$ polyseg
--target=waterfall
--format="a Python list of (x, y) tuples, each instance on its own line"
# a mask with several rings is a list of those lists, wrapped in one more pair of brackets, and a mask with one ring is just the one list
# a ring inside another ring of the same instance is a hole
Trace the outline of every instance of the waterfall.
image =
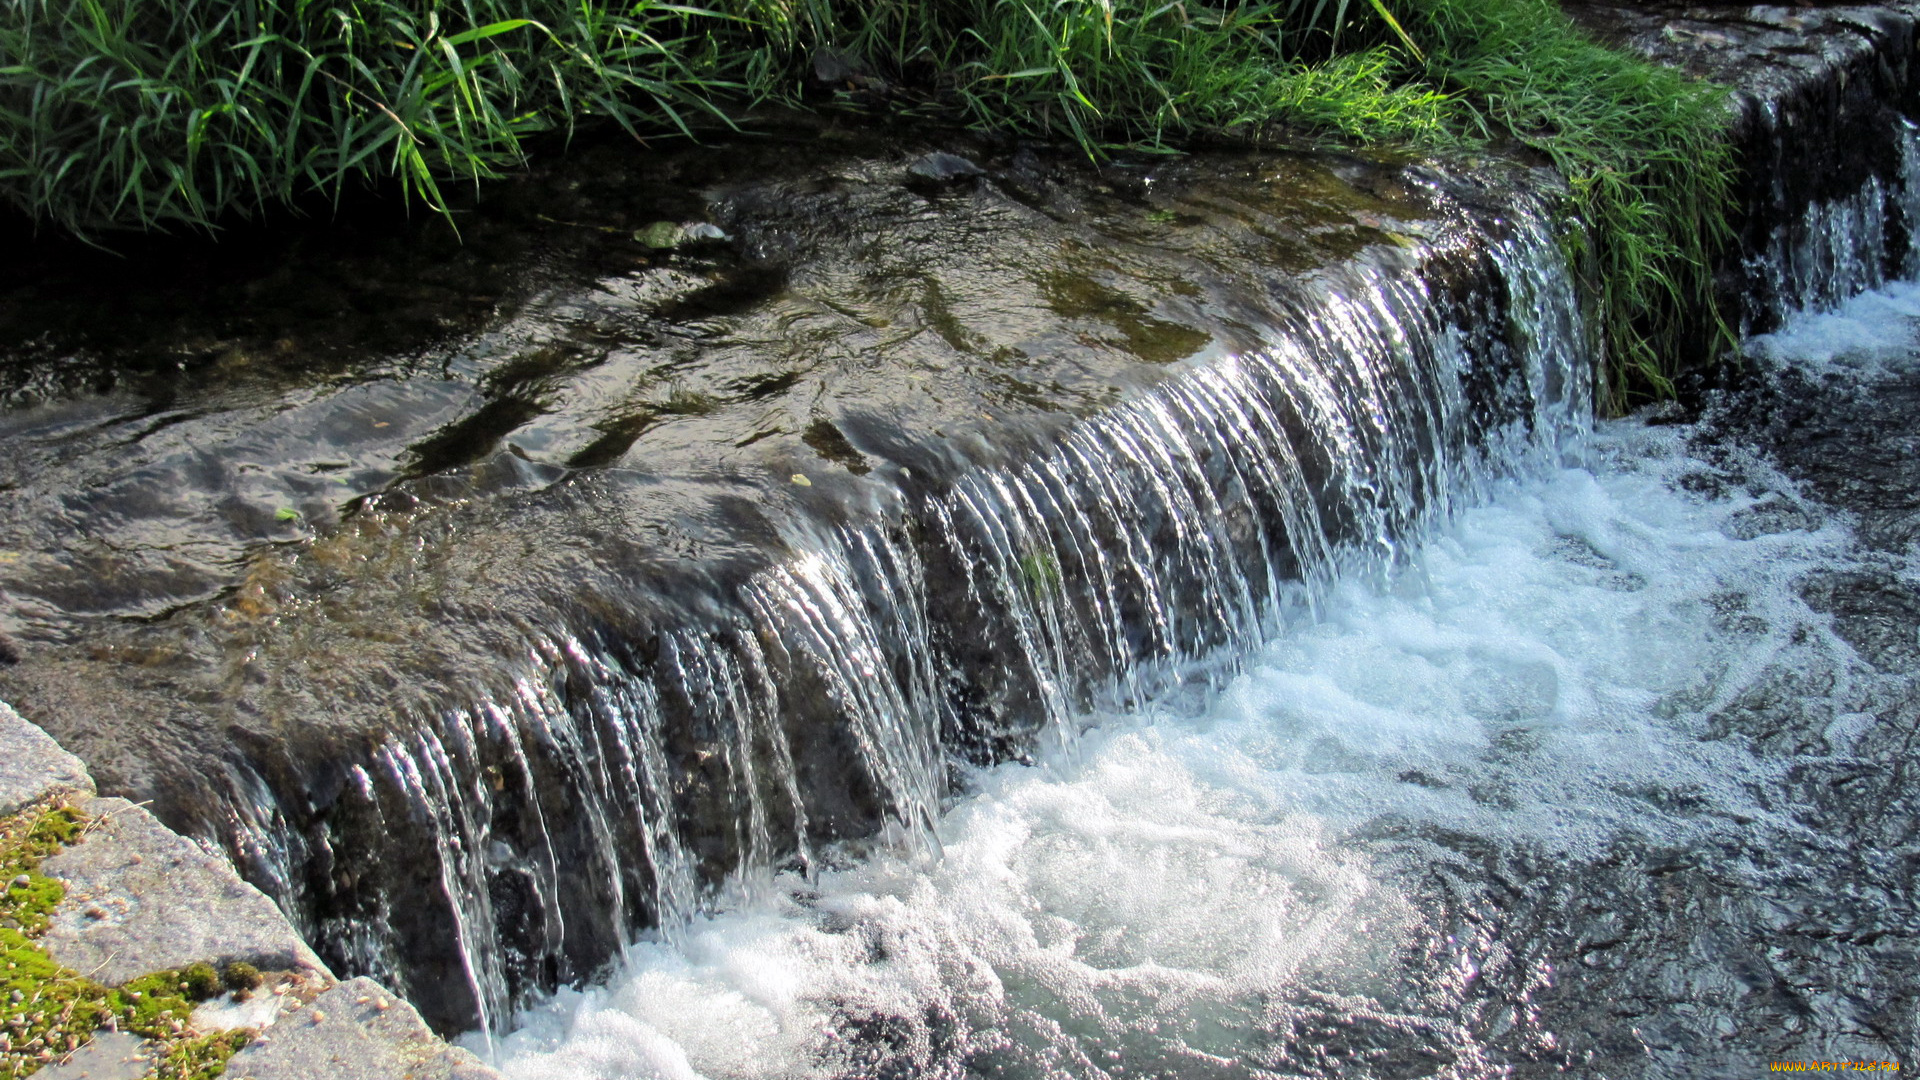
[[(1163, 383), (1071, 427), (1024, 461), (967, 471), (886, 524), (842, 529), (772, 576), (820, 583), (789, 595), (848, 648), (832, 676), (893, 683), (838, 696), (862, 730), (929, 739), (922, 751), (862, 738), (891, 801), (892, 849), (784, 880), (785, 891), (634, 946), (611, 981), (525, 1011), (498, 1061), (510, 1076), (793, 1076), (1501, 1074), (1523, 1061), (1579, 1073), (1619, 1059), (1663, 1071), (1641, 1024), (1607, 997), (1632, 965), (1670, 1010), (1674, 954), (1634, 955), (1645, 925), (1666, 922), (1700, 996), (1727, 989), (1658, 1046), (1746, 1061), (1724, 1024), (1752, 1032), (1754, 948), (1722, 940), (1777, 940), (1781, 878), (1806, 879), (1794, 842), (1838, 846), (1781, 778), (1823, 758), (1756, 751), (1739, 718), (1810, 714), (1797, 738), (1844, 756), (1877, 718), (1867, 710), (1877, 674), (1804, 593), (1805, 580), (1850, 559), (1848, 529), (1815, 511), (1769, 526), (1754, 519), (1802, 499), (1795, 482), (1756, 460), (1731, 468), (1691, 444), (1694, 428), (1611, 421), (1595, 433), (1582, 309), (1543, 217), (1521, 213), (1489, 245), (1484, 277), (1464, 294), (1371, 262), (1344, 271), (1298, 309), (1280, 301), (1261, 347), (1205, 356)], [(1915, 264), (1917, 129), (1903, 124), (1900, 171), (1794, 214), (1742, 268), (1761, 283), (1741, 298), (1764, 316), (1831, 309)], [(1753, 355), (1803, 367), (1911, 365), (1913, 287), (1901, 286), (1751, 344)], [(901, 763), (1002, 760), (1028, 753), (1043, 767), (984, 769), (942, 822), (943, 858), (920, 856), (935, 806), (912, 802), (921, 775)], [(1750, 904), (1705, 927), (1668, 876), (1699, 870), (1702, 893)], [(1822, 1030), (1858, 1031), (1866, 1007), (1835, 995)], [(760, 607), (765, 628), (793, 620)]]
[[(1075, 742), (1086, 717), (1213, 691), (1229, 682), (1254, 646), (1313, 616), (1330, 586), (1389, 574), (1411, 542), (1498, 480), (1576, 455), (1592, 420), (1594, 343), (1548, 204), (1509, 196), (1497, 208), (1455, 209), (1448, 227), (1372, 246), (1304, 276), (1255, 267), (1265, 307), (1237, 346), (1215, 345), (1104, 410), (1009, 443), (1020, 447), (925, 477), (898, 466), (865, 478), (861, 505), (786, 522), (780, 557), (694, 609), (668, 609), (627, 626), (583, 624), (532, 631), (511, 690), (468, 706), (407, 717), (351, 782), (327, 838), (289, 838), (260, 778), (243, 778), (232, 830), (291, 910), (302, 906), (295, 871), (349, 832), (425, 835), (431, 857), (356, 872), (306, 926), (357, 968), (405, 980), (426, 954), (443, 974), (430, 990), (485, 1028), (502, 1023), (526, 992), (588, 977), (641, 936), (669, 939), (716, 900), (759, 890), (780, 869), (810, 872), (873, 848), (928, 849), (961, 767), (1024, 758)], [(1778, 219), (1763, 250), (1742, 263), (1748, 308), (1764, 321), (1792, 308), (1827, 306), (1913, 261), (1905, 230), (1920, 217), (1920, 128), (1902, 125), (1898, 171)], [(394, 907), (390, 879), (445, 899), (441, 913)]]
[[(645, 642), (588, 632), (538, 638), (511, 695), (425, 717), (381, 747), (347, 799), (379, 829), (426, 829), (438, 866), (398, 870), (433, 877), (451, 912), (449, 951), (482, 1028), (501, 1024), (527, 989), (582, 978), (641, 933), (669, 940), (715, 896), (752, 890), (779, 866), (803, 871), (865, 843), (912, 851), (930, 845), (958, 763), (987, 764), (1075, 740), (1081, 716), (1226, 681), (1252, 645), (1313, 608), (1333, 581), (1389, 571), (1405, 546), (1479, 486), (1573, 451), (1592, 417), (1592, 349), (1548, 207), (1522, 199), (1492, 223), (1435, 239), (1380, 246), (1302, 281), (1275, 273), (1257, 348), (1213, 349), (1112, 408), (1068, 425), (1025, 456), (964, 468), (948, 482), (886, 490), (875, 513), (793, 525), (784, 559), (745, 580), (722, 617), (670, 626)], [(317, 932), (350, 948), (352, 964), (405, 974), (393, 945), (425, 916), (362, 903), (323, 918)]]
[(1830, 311), (1853, 296), (1920, 272), (1920, 255), (1909, 240), (1920, 219), (1920, 126), (1902, 118), (1895, 133), (1894, 169), (1887, 175), (1869, 175), (1858, 188), (1840, 197), (1810, 200), (1796, 212), (1789, 206), (1784, 170), (1776, 170), (1771, 178), (1772, 205), (1764, 245), (1746, 255), (1742, 268), (1747, 304), (1743, 336), (1755, 328), (1776, 326), (1798, 311)]

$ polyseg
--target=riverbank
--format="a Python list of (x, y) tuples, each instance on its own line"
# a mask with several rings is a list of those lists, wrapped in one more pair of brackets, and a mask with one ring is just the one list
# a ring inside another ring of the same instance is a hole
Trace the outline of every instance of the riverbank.
[(308, 1080), (323, 1075), (351, 1080), (485, 1080), (498, 1075), (433, 1036), (410, 1006), (367, 978), (338, 981), (266, 896), (240, 879), (227, 860), (166, 829), (140, 805), (98, 796), (84, 765), (4, 704), (0, 704), (0, 860), (10, 878), (0, 908), (0, 946), (5, 950), (5, 1030), (0, 1035), (0, 1077), (54, 1080), (206, 1080), (223, 1075), (239, 1080)]

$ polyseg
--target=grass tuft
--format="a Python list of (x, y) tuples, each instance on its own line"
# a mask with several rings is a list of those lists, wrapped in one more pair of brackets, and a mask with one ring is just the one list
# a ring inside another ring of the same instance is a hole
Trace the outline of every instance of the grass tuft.
[(599, 114), (629, 128), (690, 131), (692, 121), (723, 117), (718, 100), (743, 88), (727, 80), (716, 36), (728, 15), (647, 0), (628, 4), (535, 0), (352, 0), (336, 4), (299, 0), (14, 0), (0, 26), (0, 196), (45, 220), (82, 234), (121, 225), (211, 227), (224, 213), (252, 214), (317, 191), (337, 197), (351, 183), (383, 180), (434, 208), (444, 208), (443, 182), (483, 180), (522, 161), (524, 139)]
[(1606, 347), (1602, 407), (1621, 412), (1635, 396), (1667, 397), (1696, 327), (1703, 319), (1721, 341), (1732, 336), (1716, 308), (1711, 269), (1714, 256), (1732, 237), (1727, 222), (1734, 162), (1725, 134), (1729, 117), (1726, 90), (1596, 44), (1579, 31), (1551, 0), (1411, 0), (1410, 33), (1432, 42), (1426, 73), (1431, 82), (1453, 91), (1473, 134), (1518, 141), (1545, 154), (1571, 185), (1576, 212), (1588, 228), (1568, 231), (1575, 266), (1585, 266), (1590, 295), (1597, 298)]

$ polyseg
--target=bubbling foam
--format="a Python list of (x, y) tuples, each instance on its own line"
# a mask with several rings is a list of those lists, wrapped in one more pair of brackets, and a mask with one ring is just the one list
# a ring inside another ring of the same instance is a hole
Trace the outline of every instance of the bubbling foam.
[(1389, 580), (1335, 585), (1317, 623), (1285, 631), (1257, 651), (1243, 673), (1197, 711), (1165, 704), (1133, 714), (1088, 717), (1084, 735), (1033, 764), (987, 768), (938, 824), (940, 856), (871, 850), (809, 880), (783, 876), (740, 907), (699, 918), (675, 944), (639, 943), (605, 987), (564, 993), (523, 1015), (497, 1056), (511, 1079), (654, 1077), (1261, 1075), (1288, 1055), (1302, 1001), (1335, 1002), (1340, 1013), (1444, 1051), (1467, 1068), (1484, 1049), (1455, 1014), (1498, 943), (1460, 939), (1430, 921), (1427, 870), (1459, 854), (1419, 838), (1450, 834), (1592, 860), (1621, 835), (1681, 845), (1722, 833), (1797, 829), (1748, 794), (1783, 768), (1707, 731), (1706, 718), (1780, 667), (1846, 670), (1851, 653), (1794, 592), (1794, 578), (1845, 549), (1839, 526), (1750, 536), (1739, 524), (1756, 495), (1693, 495), (1678, 479), (1702, 466), (1686, 452), (1686, 429), (1607, 424), (1591, 442), (1590, 464), (1505, 482), (1431, 535)]

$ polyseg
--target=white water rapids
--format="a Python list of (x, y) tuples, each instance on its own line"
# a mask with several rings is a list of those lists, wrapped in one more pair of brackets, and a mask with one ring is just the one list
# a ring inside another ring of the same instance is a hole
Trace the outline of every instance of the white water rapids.
[[(1681, 480), (1703, 468), (1688, 450), (1689, 427), (1604, 423), (1556, 467), (1504, 481), (1429, 531), (1386, 579), (1334, 585), (1317, 621), (1285, 631), (1256, 650), (1241, 674), (1210, 700), (1086, 718), (1085, 734), (1036, 763), (985, 769), (937, 824), (940, 855), (873, 849), (816, 875), (761, 880), (675, 935), (634, 945), (604, 986), (563, 992), (524, 1014), (490, 1052), (511, 1079), (890, 1076), (1279, 1076), (1311, 1015), (1353, 1016), (1444, 1052), (1461, 1075), (1478, 1074), (1484, 1033), (1527, 1028), (1546, 1046), (1557, 1036), (1529, 1013), (1530, 992), (1557, 978), (1545, 967), (1510, 973), (1505, 1016), (1488, 1021), (1472, 990), (1482, 971), (1517, 962), (1504, 945), (1434, 922), (1434, 871), (1462, 854), (1427, 838), (1453, 835), (1572, 861), (1599, 859), (1615, 841), (1675, 846), (1801, 827), (1755, 798), (1786, 765), (1709, 731), (1708, 717), (1773, 672), (1824, 670), (1833, 702), (1846, 701), (1853, 653), (1795, 591), (1795, 578), (1844, 552), (1845, 527), (1803, 513), (1799, 527), (1755, 527), (1798, 498), (1784, 479), (1702, 494)], [(1920, 286), (1900, 283), (1751, 343), (1753, 355), (1845, 373), (1912, 361)], [(1824, 737), (1840, 753), (1871, 717), (1840, 711)]]

